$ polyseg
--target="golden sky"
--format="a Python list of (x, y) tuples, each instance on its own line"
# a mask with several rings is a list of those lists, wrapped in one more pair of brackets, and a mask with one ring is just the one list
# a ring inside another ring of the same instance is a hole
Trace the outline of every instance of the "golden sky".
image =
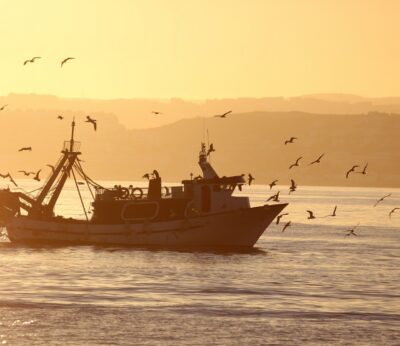
[[(366, 96), (394, 96), (400, 94), (400, 1), (384, 0), (275, 0), (207, 0), (146, 0), (141, 1), (131, 0), (0, 0), (1, 61), (0, 66), (0, 95), (11, 93), (43, 93), (69, 97), (112, 98), (162, 98), (179, 97), (187, 99), (238, 97), (291, 96), (312, 93), (351, 93)], [(23, 60), (35, 56), (43, 56), (42, 60), (23, 66)], [(77, 58), (60, 68), (61, 58), (72, 56)]]

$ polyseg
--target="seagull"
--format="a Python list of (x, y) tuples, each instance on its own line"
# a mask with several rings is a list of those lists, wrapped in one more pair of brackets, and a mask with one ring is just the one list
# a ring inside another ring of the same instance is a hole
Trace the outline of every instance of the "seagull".
[(366, 175), (367, 173), (368, 162), (364, 167), (362, 171), (360, 172), (354, 172), (357, 173), (361, 174)]
[(26, 60), (25, 60), (23, 64), (24, 66), (28, 63), (33, 63), (36, 59), (40, 59), (42, 57), (33, 57), (33, 58)]
[(294, 180), (292, 178), (291, 180), (291, 185), (289, 189), (289, 191), (290, 189), (289, 194), (292, 192), (295, 192), (297, 188), (297, 186)]
[(282, 230), (283, 233), (287, 228), (291, 226), (291, 221), (288, 221), (284, 226)]
[(54, 174), (55, 169), (56, 168), (52, 165), (48, 164), (46, 166), (50, 168), (51, 168), (51, 169)]
[(359, 222), (356, 226), (351, 229), (345, 231), (348, 232), (345, 236), (349, 236), (354, 235), (352, 236), (356, 236), (358, 235), (354, 232), (355, 230), (359, 225)]
[(284, 142), (285, 144), (286, 145), (290, 143), (294, 143), (294, 139), (295, 140), (299, 139), (296, 137), (292, 137), (288, 140), (287, 140)]
[(207, 152), (207, 156), (211, 155), (209, 154), (216, 151), (214, 147), (213, 148), (213, 143), (211, 143)]
[(355, 167), (356, 168), (360, 167), (358, 165), (354, 165), (351, 169), (347, 171), (346, 175), (346, 179), (347, 179), (350, 173), (355, 171)]
[(0, 111), (2, 111), (9, 105), (7, 104), (3, 105), (1, 108), (0, 106)]
[(389, 218), (391, 218), (391, 216), (396, 210), (400, 210), (400, 208), (396, 207), (397, 208), (392, 209), (389, 214)]
[(277, 216), (276, 220), (276, 224), (279, 224), (282, 217), (290, 214), (288, 213), (283, 213), (285, 214), (281, 214)]
[(143, 175), (142, 178), (146, 178), (146, 179), (150, 180), (150, 175), (147, 173)]
[(374, 207), (375, 207), (386, 198), (391, 196), (393, 194), (389, 193), (391, 194), (388, 194), (382, 197), (378, 200), (377, 201), (374, 205)]
[(61, 61), (61, 67), (63, 67), (63, 66), (66, 62), (70, 60), (75, 59), (74, 57), (69, 57), (65, 58), (65, 59)]
[(17, 172), (22, 173), (26, 176), (30, 176), (31, 174), (35, 174), (35, 172), (28, 172), (24, 170), (21, 170)]
[(250, 172), (248, 175), (248, 181), (249, 187), (254, 179), (255, 181), (255, 179), (251, 174)]
[(62, 120), (64, 119), (64, 117), (60, 115), (58, 115), (57, 119)]
[(271, 191), (272, 187), (276, 185), (278, 181), (279, 180), (275, 180), (273, 181), (269, 184), (270, 188)]
[(219, 115), (214, 115), (214, 117), (227, 118), (225, 117), (233, 111), (231, 110), (229, 111)]
[(18, 152), (27, 151), (32, 151), (32, 147), (23, 147), (17, 151), (20, 151)]
[(92, 123), (95, 131), (97, 131), (97, 120), (93, 119), (89, 116), (86, 116), (86, 119), (88, 119), (84, 122)]
[(152, 173), (157, 180), (160, 176), (157, 170), (153, 170), (153, 173)]
[(41, 168), (36, 174), (34, 178), (33, 179), (39, 182), (40, 182), (39, 173), (40, 175), (41, 170)]
[(308, 219), (314, 219), (317, 217), (315, 217), (313, 212), (311, 210), (307, 210), (307, 213), (309, 213), (309, 215)]
[(153, 114), (158, 115), (163, 114), (161, 112), (157, 111), (152, 111)]
[(303, 157), (299, 157), (294, 164), (290, 165), (289, 168), (290, 169), (294, 167), (299, 166), (299, 162), (302, 158)]
[(279, 200), (279, 196), (280, 192), (279, 190), (275, 195), (270, 196), (267, 200), (267, 202), (271, 200), (275, 202), (280, 202)]
[(309, 165), (312, 165), (316, 163), (320, 163), (320, 161), (325, 154), (324, 153), (318, 157), (319, 158), (315, 160), (310, 163)]
[(334, 209), (332, 214), (328, 215), (329, 216), (335, 217), (336, 215), (337, 205), (335, 205)]

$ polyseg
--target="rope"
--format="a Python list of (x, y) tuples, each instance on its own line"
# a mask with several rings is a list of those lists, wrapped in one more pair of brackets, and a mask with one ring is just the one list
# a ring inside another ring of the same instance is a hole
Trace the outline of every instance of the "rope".
[(89, 221), (84, 204), (80, 191), (79, 186), (77, 182), (75, 174), (73, 169), (71, 169), (71, 170), (75, 183), (78, 193), (82, 206), (87, 222), (89, 222)]

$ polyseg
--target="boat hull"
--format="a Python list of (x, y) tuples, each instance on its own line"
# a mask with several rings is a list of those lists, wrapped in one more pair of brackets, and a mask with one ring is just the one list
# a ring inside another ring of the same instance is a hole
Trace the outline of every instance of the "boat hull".
[(253, 247), (265, 230), (278, 214), (285, 208), (287, 204), (276, 204), (215, 214), (202, 215), (174, 221), (158, 222), (128, 223), (115, 225), (87, 223), (55, 218), (50, 220), (35, 220), (25, 216), (14, 217), (7, 226), (8, 236), (11, 242), (34, 243), (77, 244), (108, 245), (148, 246), (177, 247)]

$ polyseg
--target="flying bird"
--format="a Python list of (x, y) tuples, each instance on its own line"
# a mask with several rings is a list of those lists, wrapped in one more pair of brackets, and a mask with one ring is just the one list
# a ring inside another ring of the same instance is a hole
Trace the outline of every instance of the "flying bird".
[(293, 179), (291, 179), (291, 185), (289, 189), (289, 194), (291, 194), (291, 192), (295, 192), (297, 188), (297, 185)]
[(25, 66), (27, 63), (32, 63), (37, 59), (41, 59), (41, 57), (34, 57), (30, 59), (24, 61), (23, 65)]
[(28, 172), (24, 170), (21, 170), (17, 172), (22, 173), (26, 176), (29, 176), (33, 174), (35, 174), (35, 172)]
[(254, 179), (255, 181), (255, 179), (251, 174), (250, 172), (248, 175), (248, 181), (249, 187)]
[(2, 111), (9, 105), (7, 104), (3, 105), (1, 108), (0, 106), (0, 111)]
[(283, 233), (287, 228), (291, 226), (291, 221), (288, 221), (284, 226), (282, 230)]
[(214, 115), (214, 117), (227, 118), (225, 117), (233, 111), (231, 110), (229, 111), (219, 115)]
[(337, 205), (335, 205), (334, 209), (332, 213), (333, 214), (331, 214), (327, 216), (336, 217)]
[(18, 150), (19, 152), (26, 151), (32, 151), (32, 147), (23, 147)]
[(70, 60), (75, 59), (74, 57), (68, 57), (64, 59), (61, 61), (61, 67), (63, 67), (63, 66), (66, 62)]
[(36, 174), (34, 178), (33, 179), (39, 182), (41, 181), (39, 175), (41, 171), (41, 169), (37, 172), (36, 173)]
[(345, 231), (348, 232), (345, 236), (349, 236), (353, 235), (354, 236), (359, 236), (355, 233), (355, 229), (359, 226), (359, 222), (356, 226), (351, 229)]
[(400, 210), (400, 208), (396, 207), (397, 208), (392, 209), (389, 214), (389, 218), (391, 218), (391, 216), (396, 210)]
[(311, 210), (307, 210), (308, 215), (309, 213), (308, 219), (314, 219), (317, 217), (315, 217), (313, 212)]
[(355, 172), (355, 169), (359, 167), (358, 165), (354, 165), (351, 169), (347, 171), (346, 175), (346, 179), (347, 179), (350, 173)]
[(276, 224), (279, 224), (282, 217), (290, 214), (288, 213), (283, 213), (285, 214), (281, 214), (277, 216), (276, 220)]
[(314, 165), (312, 164), (320, 163), (320, 161), (325, 154), (323, 152), (323, 154), (319, 156), (316, 160), (312, 161), (309, 165)]
[(55, 168), (53, 165), (49, 164), (45, 165), (50, 168), (51, 168), (51, 169), (54, 174)]
[(374, 207), (375, 207), (386, 198), (391, 196), (393, 194), (389, 193), (391, 194), (388, 194), (382, 197), (378, 200), (377, 201), (374, 205)]
[(60, 115), (59, 116), (58, 114), (57, 119), (62, 120), (64, 119), (64, 117)]
[(276, 180), (272, 181), (269, 185), (270, 187), (270, 191), (272, 188), (273, 187), (276, 185), (277, 185), (278, 180)]
[(299, 162), (302, 158), (303, 157), (299, 157), (294, 164), (290, 165), (289, 168), (290, 169), (294, 167), (299, 166)]
[(284, 142), (285, 144), (286, 145), (290, 143), (294, 143), (294, 139), (295, 140), (299, 139), (296, 137), (290, 137), (290, 139), (289, 139)]
[(158, 115), (163, 114), (161, 112), (157, 111), (152, 111), (153, 114)]
[(279, 190), (275, 195), (270, 196), (267, 200), (267, 202), (271, 200), (275, 202), (280, 202), (279, 200), (279, 196), (280, 192)]
[(213, 148), (213, 143), (211, 143), (207, 152), (207, 156), (211, 155), (209, 154), (216, 151), (214, 147)]
[(146, 178), (146, 179), (150, 180), (150, 175), (147, 173), (143, 175), (142, 178)]
[(86, 116), (86, 119), (88, 119), (84, 122), (91, 123), (92, 123), (95, 131), (97, 131), (97, 120), (93, 119), (90, 116)]
[(357, 173), (365, 175), (367, 174), (367, 172), (368, 162), (364, 167), (362, 171), (360, 172), (355, 172)]

